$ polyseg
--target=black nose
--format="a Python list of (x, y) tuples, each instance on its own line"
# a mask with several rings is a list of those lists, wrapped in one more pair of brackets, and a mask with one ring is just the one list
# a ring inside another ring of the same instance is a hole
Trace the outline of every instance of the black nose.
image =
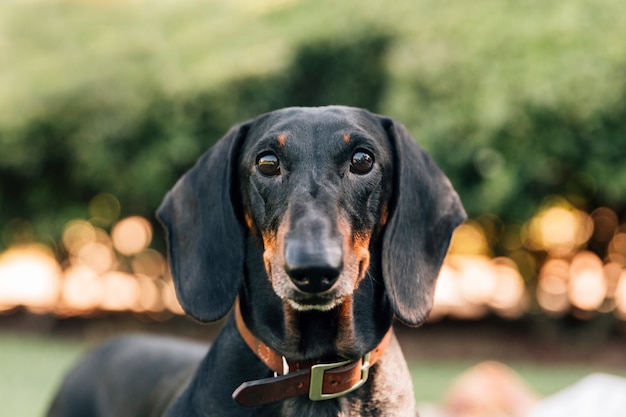
[(286, 271), (294, 284), (302, 291), (308, 293), (321, 293), (330, 289), (334, 284), (336, 282), (340, 272), (338, 269), (326, 267), (314, 266), (316, 267), (292, 268), (286, 268)]
[(336, 282), (341, 272), (342, 266), (342, 256), (340, 248), (327, 247), (322, 250), (295, 242), (287, 243), (285, 254), (285, 270), (288, 275), (297, 288), (306, 293), (321, 293), (330, 289)]

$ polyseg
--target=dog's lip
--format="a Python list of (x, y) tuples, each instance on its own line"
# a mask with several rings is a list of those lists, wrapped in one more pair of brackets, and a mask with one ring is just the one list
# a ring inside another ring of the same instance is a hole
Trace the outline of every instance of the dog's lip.
[(344, 297), (333, 295), (331, 290), (331, 292), (320, 294), (312, 294), (300, 293), (294, 294), (286, 299), (291, 305), (293, 307), (298, 310), (321, 310), (325, 311), (330, 310), (343, 302)]

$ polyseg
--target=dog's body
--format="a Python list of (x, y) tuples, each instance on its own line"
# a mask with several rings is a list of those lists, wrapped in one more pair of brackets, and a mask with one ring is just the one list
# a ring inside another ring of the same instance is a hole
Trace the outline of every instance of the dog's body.
[[(360, 109), (334, 106), (321, 108), (289, 108), (270, 113), (234, 128), (199, 160), (168, 194), (157, 214), (167, 230), (171, 268), (180, 302), (187, 313), (201, 321), (215, 321), (229, 312), (234, 303), (237, 307), (210, 349), (194, 344), (147, 337), (124, 338), (105, 345), (88, 354), (68, 376), (51, 409), (49, 417), (117, 416), (412, 416), (416, 415), (410, 374), (391, 327), (394, 316), (408, 325), (421, 325), (430, 311), (435, 280), (453, 230), (465, 217), (459, 199), (446, 178), (400, 124)], [(356, 383), (349, 382), (348, 389), (332, 389), (349, 375), (356, 373)], [(314, 377), (316, 365), (330, 363), (333, 369)], [(282, 358), (282, 368), (272, 365), (272, 357)], [(335, 398), (319, 400), (330, 391)], [(324, 384), (316, 393), (316, 381)]]

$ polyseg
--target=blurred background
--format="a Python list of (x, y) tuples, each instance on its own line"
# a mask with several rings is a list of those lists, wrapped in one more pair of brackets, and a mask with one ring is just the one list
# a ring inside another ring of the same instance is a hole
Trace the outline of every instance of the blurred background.
[(465, 369), (487, 358), (507, 363), (538, 396), (546, 396), (592, 371), (606, 371), (626, 376), (626, 48), (625, 3), (621, 0), (550, 2), (535, 0), (417, 1), (227, 0), (6, 0), (0, 3), (0, 415), (40, 416), (64, 371), (83, 349), (107, 337), (126, 331), (168, 332), (210, 341), (220, 325), (199, 326), (182, 316), (165, 263), (163, 235), (153, 215), (167, 189), (233, 124), (283, 106), (341, 104), (367, 108), (400, 120), (446, 172), (460, 195), (471, 219), (456, 231), (438, 286), (431, 322), (418, 330), (397, 328), (414, 374), (417, 403), (444, 405), (454, 380)]

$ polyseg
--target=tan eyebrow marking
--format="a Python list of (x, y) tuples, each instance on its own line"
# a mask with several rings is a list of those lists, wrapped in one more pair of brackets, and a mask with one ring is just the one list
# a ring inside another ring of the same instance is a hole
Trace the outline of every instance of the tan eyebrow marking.
[(279, 144), (280, 147), (282, 147), (285, 145), (286, 135), (285, 133), (282, 133), (277, 136), (277, 140)]
[(344, 133), (343, 135), (343, 139), (346, 144), (349, 144), (351, 140), (350, 134), (348, 133)]

